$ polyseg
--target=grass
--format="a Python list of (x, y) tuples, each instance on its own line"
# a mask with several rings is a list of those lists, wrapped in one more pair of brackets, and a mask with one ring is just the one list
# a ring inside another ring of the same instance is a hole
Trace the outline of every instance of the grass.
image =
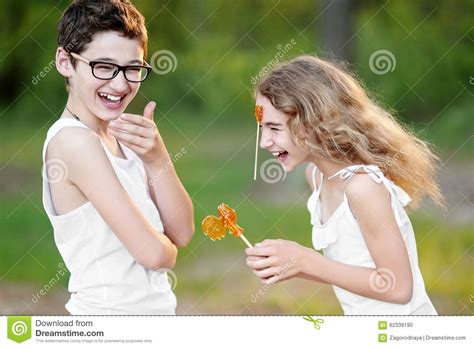
[[(194, 203), (197, 232), (190, 245), (180, 251), (176, 268), (177, 282), (176, 292), (181, 313), (311, 314), (341, 314), (341, 310), (329, 286), (303, 280), (290, 281), (265, 289), (245, 266), (243, 242), (230, 236), (218, 242), (212, 242), (200, 232), (200, 222), (205, 215), (216, 213), (216, 206), (223, 201), (236, 208), (239, 215), (239, 223), (246, 228), (246, 236), (253, 243), (266, 238), (292, 239), (306, 246), (311, 246), (309, 216), (305, 207), (307, 195), (301, 171), (289, 174), (284, 183), (272, 184), (252, 181), (254, 140), (252, 123), (239, 125), (235, 122), (231, 127), (225, 119), (218, 119), (208, 129), (201, 128), (202, 120), (177, 116), (172, 122), (162, 118), (158, 125), (171, 153), (177, 153), (184, 146), (186, 154), (174, 164)], [(44, 284), (55, 276), (61, 258), (55, 246), (51, 226), (43, 211), (41, 197), (41, 152), (47, 126), (40, 129), (16, 128), (0, 129), (1, 144), (0, 161), (3, 166), (0, 183), (2, 191), (0, 202), (2, 237), (0, 245), (0, 278), (11, 282)], [(474, 240), (471, 226), (448, 225), (442, 218), (416, 213), (411, 216), (418, 240), (419, 263), (428, 292), (439, 312), (445, 314), (470, 314), (470, 296), (472, 289), (472, 247)], [(63, 286), (67, 286), (67, 276), (59, 280)], [(178, 132), (173, 124), (183, 125)]]

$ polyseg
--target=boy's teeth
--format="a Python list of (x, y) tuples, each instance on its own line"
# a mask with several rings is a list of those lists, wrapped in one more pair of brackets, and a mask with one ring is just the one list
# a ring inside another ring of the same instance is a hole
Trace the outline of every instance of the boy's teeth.
[(122, 98), (120, 96), (116, 96), (110, 95), (103, 93), (99, 93), (99, 95), (108, 99), (109, 100), (114, 101), (118, 101)]

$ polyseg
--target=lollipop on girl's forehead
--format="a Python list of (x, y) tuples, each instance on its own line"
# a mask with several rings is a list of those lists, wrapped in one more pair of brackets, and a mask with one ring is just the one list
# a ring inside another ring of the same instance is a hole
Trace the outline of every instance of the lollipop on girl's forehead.
[(244, 229), (237, 224), (237, 215), (234, 209), (230, 208), (227, 204), (221, 203), (218, 207), (218, 217), (211, 215), (204, 218), (202, 222), (202, 229), (205, 235), (209, 236), (213, 241), (222, 239), (226, 234), (227, 230), (236, 237), (240, 237), (248, 247), (252, 247), (248, 240), (244, 237), (243, 233)]
[(255, 115), (257, 123), (257, 128), (256, 143), (255, 154), (254, 173), (254, 180), (256, 180), (257, 166), (258, 151), (259, 131), (263, 116), (263, 106), (257, 104), (255, 107)]

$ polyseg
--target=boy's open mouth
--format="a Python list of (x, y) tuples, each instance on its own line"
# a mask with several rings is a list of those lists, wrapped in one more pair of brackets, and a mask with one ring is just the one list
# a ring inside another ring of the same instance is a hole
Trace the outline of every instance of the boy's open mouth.
[(120, 95), (110, 94), (102, 92), (98, 92), (100, 93), (97, 93), (99, 97), (106, 105), (110, 105), (115, 106), (121, 103), (123, 100), (125, 96), (126, 95)]

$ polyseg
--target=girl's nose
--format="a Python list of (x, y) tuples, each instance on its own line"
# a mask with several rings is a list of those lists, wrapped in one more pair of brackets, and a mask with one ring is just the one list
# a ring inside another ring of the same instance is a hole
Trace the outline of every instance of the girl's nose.
[(260, 146), (262, 149), (266, 149), (270, 148), (273, 144), (273, 142), (270, 136), (269, 137), (266, 131), (262, 130), (262, 136), (260, 142)]

